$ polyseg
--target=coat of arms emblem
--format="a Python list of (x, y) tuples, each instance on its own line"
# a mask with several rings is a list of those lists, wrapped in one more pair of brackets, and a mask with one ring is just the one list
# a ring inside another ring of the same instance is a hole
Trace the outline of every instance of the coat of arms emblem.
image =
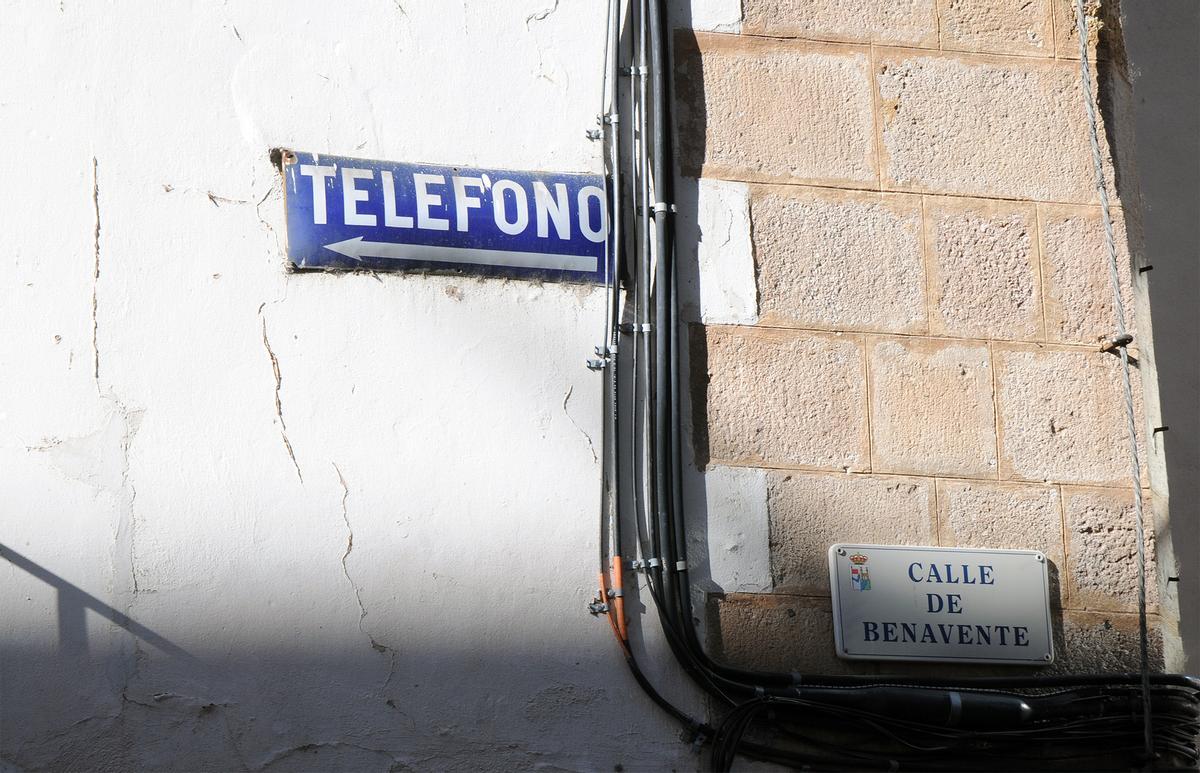
[(869, 574), (869, 569), (867, 563), (869, 557), (861, 553), (857, 553), (850, 556), (849, 559), (851, 565), (850, 569), (851, 585), (853, 589), (861, 591), (868, 591), (871, 587), (871, 582)]

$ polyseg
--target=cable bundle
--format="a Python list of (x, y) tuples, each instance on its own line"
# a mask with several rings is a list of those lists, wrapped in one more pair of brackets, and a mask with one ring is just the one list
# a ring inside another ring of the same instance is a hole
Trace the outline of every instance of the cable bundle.
[[(681, 722), (695, 742), (711, 744), (713, 769), (729, 770), (737, 754), (812, 770), (859, 770), (1164, 769), (1195, 769), (1199, 759), (1195, 740), (1200, 732), (1200, 681), (1178, 675), (1145, 674), (1039, 677), (923, 678), (804, 675), (748, 671), (713, 662), (697, 639), (688, 574), (683, 511), (677, 277), (672, 230), (670, 121), (664, 0), (629, 0), (628, 51), (619, 30), (623, 0), (610, 0), (605, 100), (612, 230), (605, 337), (596, 364), (605, 371), (604, 499), (600, 522), (600, 595), (591, 610), (607, 616), (636, 681), (657, 704)], [(634, 524), (646, 582), (672, 655), (725, 715), (714, 729), (663, 697), (643, 673), (629, 644), (623, 602), (622, 522)], [(620, 234), (628, 187), (633, 224), (628, 239)], [(629, 105), (623, 125), (617, 108), (623, 96)], [(617, 368), (629, 366), (632, 372), (620, 380)], [(627, 459), (618, 451), (629, 440)], [(631, 76), (622, 91), (621, 75)]]
[[(978, 770), (993, 771), (1053, 769), (1124, 770), (1141, 765), (1143, 748), (1140, 683), (1123, 687), (1077, 688), (1045, 696), (1006, 696), (1027, 703), (1030, 715), (1015, 728), (983, 723), (979, 727), (947, 726), (937, 722), (839, 706), (811, 698), (756, 698), (738, 705), (727, 714), (712, 739), (712, 769), (729, 771), (737, 753), (812, 770)], [(1193, 770), (1198, 762), (1194, 740), (1200, 708), (1197, 689), (1162, 684), (1152, 688), (1155, 735), (1154, 770)], [(756, 724), (763, 739), (756, 742), (746, 736)]]

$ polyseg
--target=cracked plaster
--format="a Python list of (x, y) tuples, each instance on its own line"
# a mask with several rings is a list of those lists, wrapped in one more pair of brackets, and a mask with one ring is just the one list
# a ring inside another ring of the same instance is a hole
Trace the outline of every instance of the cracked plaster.
[[(57, 587), (0, 560), (4, 700), (0, 757), (20, 769), (59, 768), (261, 770), (331, 768), (610, 768), (624, 762), (633, 737), (641, 760), (686, 768), (690, 752), (655, 708), (629, 709), (633, 689), (606, 634), (584, 610), (594, 584), (596, 457), (601, 421), (599, 381), (581, 365), (603, 321), (604, 299), (595, 288), (441, 277), (285, 274), (283, 203), (267, 150), (280, 145), (369, 157), (515, 168), (600, 172), (598, 148), (582, 136), (597, 110), (602, 7), (545, 3), (380, 3), (351, 18), (329, 5), (165, 6), (155, 15), (76, 4), (26, 8), (0, 30), (0, 65), (19, 72), (34, 58), (45, 66), (5, 92), (1, 133), (24, 152), (8, 156), (0, 190), (19, 229), (3, 255), (0, 357), (0, 537), (50, 574), (164, 638), (167, 649), (87, 611), (60, 629)], [(613, 732), (597, 743), (596, 716)], [(35, 706), (15, 722), (12, 706)]]

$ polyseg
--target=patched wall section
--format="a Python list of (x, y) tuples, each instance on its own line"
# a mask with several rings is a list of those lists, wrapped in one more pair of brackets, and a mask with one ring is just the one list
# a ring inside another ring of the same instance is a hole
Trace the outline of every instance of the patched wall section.
[[(759, 470), (767, 485), (743, 488), (746, 513), (765, 512), (770, 585), (752, 594), (731, 586), (709, 596), (707, 630), (714, 652), (740, 665), (801, 672), (919, 672), (925, 667), (841, 662), (835, 658), (825, 551), (834, 541), (1040, 550), (1048, 557), (1058, 659), (1052, 672), (1137, 669), (1136, 555), (1119, 359), (1098, 350), (1098, 340), (1113, 331), (1113, 310), (1078, 60), (1078, 38), (1070, 0), (1016, 4), (1001, 0), (913, 0), (906, 2), (744, 0), (742, 25), (677, 31), (676, 75), (682, 188), (742, 192), (744, 233), (729, 234), (742, 221), (711, 205), (698, 213), (701, 260), (690, 348), (695, 460), (710, 478), (732, 468)], [(1177, 664), (1176, 617), (1167, 523), (1147, 309), (1143, 306), (1136, 186), (1127, 158), (1129, 85), (1115, 11), (1091, 22), (1090, 48), (1105, 124), (1101, 152), (1113, 202), (1122, 287), (1142, 367), (1134, 383), (1146, 495), (1149, 602), (1154, 667)], [(728, 281), (754, 285), (731, 310), (714, 309), (712, 300)], [(709, 526), (734, 506), (727, 491), (708, 510)]]

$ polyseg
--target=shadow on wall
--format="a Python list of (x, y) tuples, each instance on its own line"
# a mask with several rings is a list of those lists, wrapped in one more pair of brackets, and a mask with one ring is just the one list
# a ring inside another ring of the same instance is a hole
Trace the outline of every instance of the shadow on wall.
[[(0, 546), (2, 559), (54, 589), (58, 596), (59, 648), (0, 644), (0, 682), (3, 692), (23, 699), (0, 701), (0, 771), (67, 770), (308, 771), (321, 770), (513, 770), (548, 765), (557, 769), (633, 769), (637, 759), (655, 759), (665, 767), (687, 767), (692, 751), (635, 688), (611, 677), (625, 674), (615, 649), (581, 649), (567, 638), (556, 636), (552, 620), (537, 641), (517, 650), (476, 637), (429, 645), (368, 646), (356, 636), (345, 642), (258, 637), (252, 644), (231, 644), (233, 619), (190, 619), (195, 655), (6, 546)], [(91, 612), (132, 635), (133, 658), (120, 649), (131, 642), (123, 637), (115, 652), (103, 652), (105, 627), (96, 628), (90, 651), (85, 615)]]
[[(708, 134), (703, 60), (692, 24), (691, 4), (680, 0), (672, 4), (672, 44), (675, 49), (673, 137), (677, 164), (674, 197), (679, 206), (676, 257), (679, 266), (681, 318), (689, 330), (680, 332), (682, 372), (687, 375), (682, 413), (691, 420), (684, 429), (685, 487), (690, 570), (698, 619), (714, 656), (738, 665), (786, 671), (808, 668), (834, 673), (1002, 675), (1125, 671), (1137, 669), (1137, 633), (1126, 617), (1073, 610), (1070, 622), (1063, 619), (1060, 567), (1050, 563), (1051, 600), (1057, 661), (1050, 669), (854, 662), (839, 660), (833, 654), (832, 617), (828, 598), (772, 593), (772, 558), (757, 573), (751, 571), (743, 584), (723, 570), (714, 576), (714, 562), (727, 562), (714, 552), (743, 549), (750, 535), (723, 522), (731, 519), (747, 523), (746, 515), (760, 507), (766, 521), (766, 503), (737, 502), (724, 496), (717, 502), (706, 488), (705, 471), (711, 460), (708, 434), (708, 354), (701, 319), (701, 297), (712, 290), (704, 285), (717, 278), (699, 273), (697, 244), (728, 242), (729, 233), (704, 233), (713, 226), (699, 218), (700, 180)], [(1138, 202), (1138, 183), (1132, 156), (1133, 145), (1126, 133), (1133, 108), (1128, 82), (1120, 72), (1126, 52), (1112, 40), (1114, 25), (1102, 29), (1098, 90), (1108, 147), (1112, 147), (1115, 191), (1129, 202)], [(1194, 526), (1177, 515), (1169, 528), (1179, 546), (1194, 544)], [(1152, 631), (1152, 669), (1162, 670), (1163, 642), (1159, 631)], [(1136, 264), (1141, 256), (1138, 243), (1130, 250)], [(775, 636), (780, 642), (762, 642), (762, 635)], [(1151, 626), (1158, 625), (1158, 615), (1151, 615)], [(739, 557), (752, 560), (751, 549)], [(769, 553), (772, 535), (765, 534)], [(1190, 608), (1184, 593), (1183, 609)]]
[(90, 611), (118, 626), (144, 642), (174, 657), (193, 659), (186, 651), (154, 631), (140, 624), (125, 614), (37, 564), (4, 544), (0, 543), (0, 557), (14, 566), (53, 588), (56, 593), (56, 605), (59, 655), (80, 655), (88, 652), (89, 646), (85, 613)]
[(1200, 69), (1200, 5), (1193, 0), (1158, 0), (1123, 4), (1126, 47), (1135, 78), (1133, 117), (1137, 136), (1134, 150), (1142, 198), (1147, 262), (1155, 267), (1147, 281), (1154, 327), (1157, 370), (1163, 423), (1170, 428), (1164, 439), (1171, 500), (1173, 537), (1180, 574), (1179, 586), (1180, 624), (1189, 673), (1200, 672), (1200, 575), (1200, 451), (1200, 367), (1196, 337), (1200, 327), (1200, 167), (1200, 92), (1195, 81)]

